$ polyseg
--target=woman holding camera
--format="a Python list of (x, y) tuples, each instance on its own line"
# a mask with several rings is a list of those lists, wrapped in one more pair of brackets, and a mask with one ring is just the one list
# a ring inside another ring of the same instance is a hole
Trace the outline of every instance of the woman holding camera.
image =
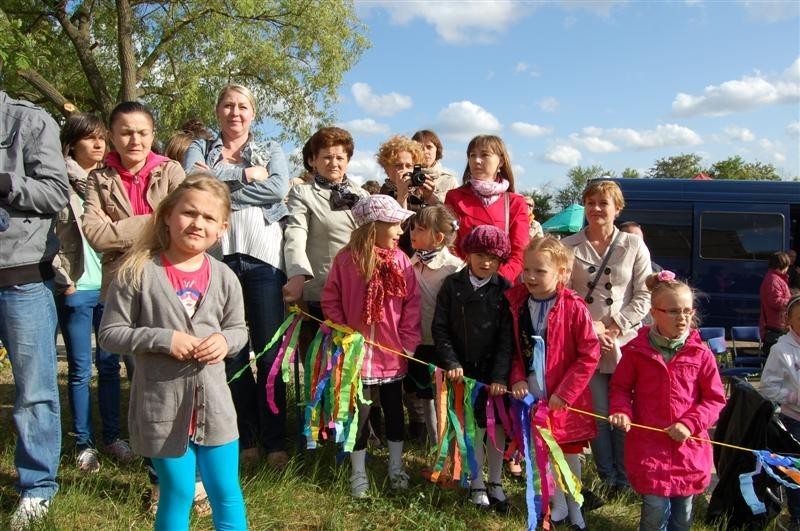
[(432, 194), (427, 204), (431, 204), (444, 203), (447, 192), (457, 187), (458, 183), (454, 173), (450, 170), (442, 166), (440, 162), (443, 156), (443, 147), (439, 138), (436, 133), (430, 130), (425, 129), (415, 132), (411, 139), (418, 142), (422, 145), (424, 158), (423, 171), (427, 178), (425, 188), (430, 189)]

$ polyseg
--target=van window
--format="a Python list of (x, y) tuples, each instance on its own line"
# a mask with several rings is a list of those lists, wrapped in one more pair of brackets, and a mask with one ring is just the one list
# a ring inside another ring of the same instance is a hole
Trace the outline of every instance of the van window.
[(675, 210), (656, 210), (632, 208), (626, 208), (623, 212), (624, 220), (634, 220), (640, 224), (645, 236), (645, 241), (652, 257), (662, 258), (691, 259), (692, 227), (692, 211), (685, 208)]
[(734, 212), (705, 212), (701, 215), (700, 232), (700, 257), (708, 259), (739, 260), (767, 260), (772, 253), (783, 248), (784, 234), (784, 217), (779, 214)]

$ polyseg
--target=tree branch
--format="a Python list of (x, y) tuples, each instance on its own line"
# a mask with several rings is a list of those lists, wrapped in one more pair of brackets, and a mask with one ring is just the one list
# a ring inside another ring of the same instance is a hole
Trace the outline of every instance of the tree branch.
[(116, 0), (118, 43), (118, 52), (121, 74), (121, 80), (119, 98), (120, 101), (131, 101), (136, 99), (137, 70), (135, 64), (135, 56), (133, 48), (132, 35), (133, 34), (132, 23), (133, 14), (130, 4), (128, 0)]
[(173, 40), (184, 28), (190, 25), (200, 18), (210, 13), (207, 9), (196, 13), (196, 15), (192, 17), (184, 19), (174, 24), (170, 30), (164, 34), (139, 67), (136, 72), (137, 83), (141, 81), (159, 58), (163, 50), (169, 42)]
[(57, 108), (66, 117), (76, 111), (77, 107), (63, 96), (55, 87), (37, 72), (32, 69), (22, 69), (17, 71), (17, 75), (24, 79)]

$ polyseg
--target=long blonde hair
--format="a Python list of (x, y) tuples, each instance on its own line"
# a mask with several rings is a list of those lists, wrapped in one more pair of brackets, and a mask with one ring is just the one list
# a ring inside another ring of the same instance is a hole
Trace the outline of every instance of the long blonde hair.
[(167, 250), (170, 244), (170, 237), (167, 229), (166, 220), (179, 202), (188, 191), (198, 191), (210, 193), (220, 200), (223, 212), (222, 221), (227, 221), (231, 208), (229, 191), (227, 186), (210, 173), (199, 172), (191, 175), (182, 182), (161, 201), (142, 234), (124, 256), (120, 267), (116, 274), (117, 281), (123, 285), (129, 284), (136, 289), (140, 288), (143, 269), (148, 260)]
[(368, 282), (371, 277), (377, 262), (377, 258), (374, 250), (377, 230), (377, 222), (373, 221), (358, 227), (351, 234), (350, 239), (345, 248), (351, 252), (352, 259), (359, 271)]

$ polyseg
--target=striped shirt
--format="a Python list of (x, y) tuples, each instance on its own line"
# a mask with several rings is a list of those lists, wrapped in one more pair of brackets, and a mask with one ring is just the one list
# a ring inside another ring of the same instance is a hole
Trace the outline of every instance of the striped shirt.
[[(231, 212), (228, 229), (221, 239), (222, 250), (224, 255), (229, 255), (238, 253), (247, 255), (260, 260), (280, 270), (284, 271), (283, 246), (283, 233), (280, 223), (267, 224), (261, 207), (253, 206)], [(243, 163), (236, 164), (220, 161), (215, 166), (216, 170), (245, 167)]]

